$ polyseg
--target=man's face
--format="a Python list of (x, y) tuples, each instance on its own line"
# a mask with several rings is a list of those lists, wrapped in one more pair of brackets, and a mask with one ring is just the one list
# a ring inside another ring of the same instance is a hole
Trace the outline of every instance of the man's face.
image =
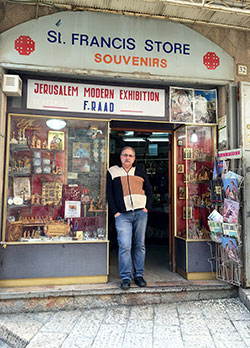
[(129, 148), (126, 148), (122, 153), (120, 157), (122, 165), (122, 167), (126, 169), (130, 169), (132, 166), (135, 160), (135, 156), (133, 150)]

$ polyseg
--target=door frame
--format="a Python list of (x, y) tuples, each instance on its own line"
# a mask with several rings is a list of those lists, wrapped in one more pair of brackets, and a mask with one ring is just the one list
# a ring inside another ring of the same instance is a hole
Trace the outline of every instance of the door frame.
[(169, 159), (168, 172), (169, 178), (168, 182), (169, 188), (169, 266), (171, 272), (176, 272), (175, 253), (175, 247), (174, 224), (174, 165), (173, 167), (174, 159), (174, 142), (174, 134), (173, 125), (168, 123), (162, 122), (153, 122), (155, 121), (147, 122), (142, 122), (137, 120), (128, 122), (123, 120), (114, 120), (110, 122), (109, 142), (110, 144), (110, 136), (111, 130), (124, 131), (133, 131), (150, 132), (148, 131), (157, 132), (165, 132), (170, 135), (169, 148)]

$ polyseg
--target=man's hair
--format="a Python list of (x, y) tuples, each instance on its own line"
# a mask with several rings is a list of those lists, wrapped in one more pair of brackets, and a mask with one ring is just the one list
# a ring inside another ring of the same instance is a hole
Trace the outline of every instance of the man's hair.
[(135, 149), (133, 147), (129, 146), (124, 146), (121, 151), (121, 155), (123, 152), (124, 151), (127, 149), (131, 149), (133, 152), (135, 157)]

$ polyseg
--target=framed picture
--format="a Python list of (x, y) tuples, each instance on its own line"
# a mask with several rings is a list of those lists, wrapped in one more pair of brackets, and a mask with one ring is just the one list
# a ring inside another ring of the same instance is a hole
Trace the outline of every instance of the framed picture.
[(178, 199), (186, 199), (186, 189), (188, 188), (184, 187), (178, 187)]
[(63, 151), (64, 149), (64, 132), (54, 131), (49, 131), (48, 134), (48, 148), (52, 150), (56, 150)]
[(31, 192), (30, 183), (30, 179), (26, 177), (16, 177), (14, 178), (13, 187), (13, 193), (14, 197), (19, 197), (25, 200), (30, 200), (31, 198)]
[(89, 158), (90, 156), (90, 143), (74, 142), (73, 141), (72, 148), (72, 157), (75, 158)]
[(184, 164), (177, 164), (177, 173), (184, 173)]
[(90, 172), (90, 143), (77, 142), (73, 142), (72, 145), (72, 171), (79, 172), (87, 173)]
[(194, 95), (194, 90), (192, 89), (185, 88), (185, 89), (177, 87), (170, 87), (169, 107), (170, 111), (170, 122), (187, 123), (193, 123), (194, 119), (193, 107)]
[(195, 123), (216, 123), (217, 121), (217, 94), (215, 89), (211, 89), (213, 90), (194, 90), (194, 109)]
[(81, 215), (81, 201), (65, 201), (65, 212), (64, 217), (67, 218), (79, 218)]
[(184, 183), (190, 183), (190, 174), (183, 174), (183, 179)]
[(54, 182), (44, 182), (42, 186), (42, 202), (41, 200), (42, 205), (61, 205), (62, 201), (62, 183)]
[(192, 148), (183, 148), (183, 160), (191, 160), (193, 157), (193, 153)]
[(192, 217), (192, 207), (188, 207), (188, 214), (187, 211), (186, 206), (184, 206), (182, 212), (182, 218), (185, 219), (191, 219)]

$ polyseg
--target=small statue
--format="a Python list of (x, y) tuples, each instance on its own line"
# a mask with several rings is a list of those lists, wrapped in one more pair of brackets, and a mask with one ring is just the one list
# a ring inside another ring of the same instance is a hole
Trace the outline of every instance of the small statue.
[(31, 147), (34, 148), (36, 147), (36, 138), (35, 133), (32, 137), (31, 142)]
[(98, 197), (96, 205), (96, 207), (98, 210), (102, 210), (102, 201), (100, 197)]
[(45, 139), (42, 143), (42, 149), (47, 149), (47, 142)]
[(92, 211), (90, 210), (95, 210), (94, 204), (94, 200), (92, 199), (90, 202), (90, 206), (89, 210)]
[(13, 132), (12, 137), (10, 141), (10, 144), (18, 144), (18, 141), (15, 137), (15, 132)]

